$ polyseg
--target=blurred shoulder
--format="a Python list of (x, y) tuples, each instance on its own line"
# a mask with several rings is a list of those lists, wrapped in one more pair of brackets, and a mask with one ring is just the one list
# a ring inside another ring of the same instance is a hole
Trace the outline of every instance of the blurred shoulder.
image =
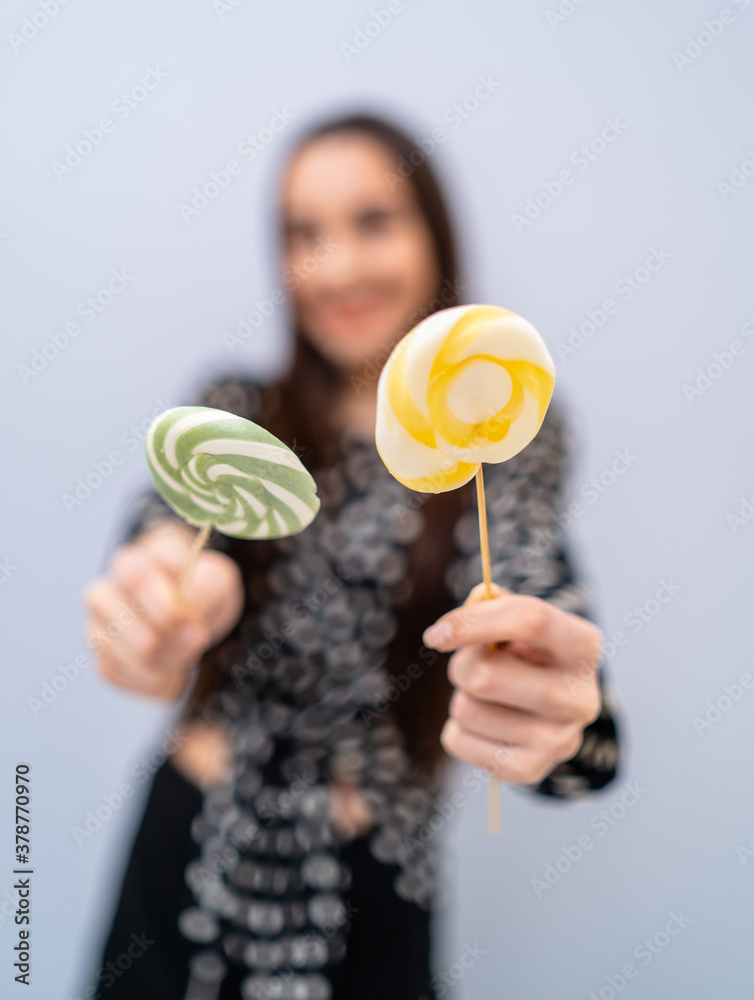
[(533, 449), (537, 444), (542, 453), (550, 452), (552, 458), (561, 458), (571, 449), (571, 431), (566, 413), (558, 398), (554, 398), (549, 406), (541, 427), (537, 435), (528, 447)]
[(249, 420), (257, 421), (263, 412), (267, 399), (274, 390), (274, 386), (264, 384), (247, 373), (239, 375), (220, 375), (207, 384), (200, 395), (198, 405), (206, 406), (227, 411)]

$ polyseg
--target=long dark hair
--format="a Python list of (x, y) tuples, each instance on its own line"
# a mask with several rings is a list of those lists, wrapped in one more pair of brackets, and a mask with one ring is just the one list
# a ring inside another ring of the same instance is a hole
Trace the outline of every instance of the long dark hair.
[[(454, 604), (444, 582), (445, 570), (454, 552), (453, 529), (460, 512), (471, 501), (468, 487), (423, 498), (421, 509), (426, 528), (408, 550), (409, 572), (395, 610), (399, 628), (390, 646), (388, 673), (401, 674), (413, 663), (418, 664), (422, 673), (389, 709), (405, 737), (407, 749), (418, 766), (432, 766), (443, 756), (438, 736), (445, 720), (451, 690), (446, 674), (446, 658), (424, 648), (421, 638), (424, 629)], [(311, 344), (302, 330), (296, 328), (291, 365), (282, 379), (261, 389), (254, 413), (243, 414), (260, 423), (285, 442), (292, 445), (310, 470), (330, 464), (337, 454), (337, 436), (325, 418), (344, 375)], [(398, 129), (376, 117), (361, 114), (331, 119), (310, 130), (297, 145), (296, 151), (323, 137), (345, 133), (363, 134), (379, 141), (394, 156), (397, 178), (410, 185), (433, 238), (439, 269), (439, 281), (434, 297), (412, 318), (410, 327), (437, 310), (459, 304), (458, 287), (463, 287), (458, 270), (456, 245), (445, 200), (424, 151)], [(247, 605), (261, 600), (262, 572), (276, 553), (272, 543), (256, 542), (252, 546), (235, 543), (229, 546), (242, 568), (247, 585)], [(188, 708), (190, 717), (199, 714), (212, 693), (220, 687), (231, 658), (211, 649), (205, 656)], [(214, 405), (210, 395), (206, 405)]]

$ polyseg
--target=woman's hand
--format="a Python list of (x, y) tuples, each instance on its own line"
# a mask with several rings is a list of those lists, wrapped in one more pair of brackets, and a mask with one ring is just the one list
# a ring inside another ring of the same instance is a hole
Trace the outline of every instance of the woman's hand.
[(425, 645), (443, 651), (456, 650), (448, 664), (448, 676), (456, 689), (451, 699), (449, 717), (440, 736), (446, 752), (503, 780), (521, 784), (538, 784), (559, 762), (573, 758), (582, 743), (584, 727), (598, 718), (601, 702), (597, 673), (603, 636), (595, 625), (533, 596), (516, 595), (495, 586), (496, 597), (484, 600), (484, 588), (482, 584), (473, 589), (464, 605), (443, 616), (423, 634)]
[(196, 533), (193, 529), (171, 518), (138, 536), (135, 541), (116, 550), (110, 561), (107, 574), (93, 581), (84, 591), (84, 599), (89, 615), (85, 630), (88, 644), (95, 654), (98, 668), (103, 676), (125, 689), (170, 701), (177, 699), (185, 689), (192, 667), (206, 649), (224, 637), (238, 621), (243, 607), (243, 584), (237, 564), (222, 553), (206, 550), (200, 555), (184, 596), (176, 600), (175, 588)]

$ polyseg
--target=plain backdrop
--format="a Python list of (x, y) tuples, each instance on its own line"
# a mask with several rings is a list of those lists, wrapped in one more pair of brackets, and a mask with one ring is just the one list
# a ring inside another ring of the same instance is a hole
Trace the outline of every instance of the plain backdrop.
[[(462, 245), (468, 301), (495, 302), (524, 314), (543, 333), (557, 363), (559, 395), (576, 437), (566, 502), (581, 502), (583, 514), (563, 531), (591, 588), (602, 629), (626, 636), (607, 663), (625, 740), (621, 775), (606, 791), (574, 803), (546, 801), (506, 788), (502, 836), (486, 835), (486, 792), (472, 794), (453, 770), (466, 801), (442, 831), (449, 901), (439, 917), (435, 962), (453, 999), (639, 997), (750, 998), (754, 819), (750, 772), (754, 691), (734, 686), (752, 667), (752, 456), (754, 125), (751, 114), (754, 7), (737, 2), (552, 0), (401, 0), (385, 23), (384, 4), (184, 0), (46, 3), (6, 1), (0, 13), (2, 358), (3, 458), (0, 593), (3, 635), (2, 745), (6, 776), (0, 842), (0, 994), (50, 999), (80, 996), (92, 973), (148, 782), (138, 760), (154, 752), (173, 725), (174, 712), (108, 687), (86, 664), (80, 589), (102, 570), (136, 498), (149, 482), (139, 436), (155, 411), (189, 401), (218, 372), (274, 373), (285, 357), (287, 310), (280, 307), (242, 344), (229, 351), (223, 335), (281, 283), (270, 241), (270, 198), (282, 159), (298, 131), (330, 112), (363, 109), (386, 114), (419, 140), (444, 126), (447, 138), (430, 157), (449, 194)], [(31, 763), (33, 796), (33, 984), (29, 990), (13, 982), (12, 771), (19, 760)], [(187, 218), (180, 208), (233, 157), (242, 168), (206, 207)], [(132, 792), (92, 836), (76, 839), (75, 829), (124, 782)], [(81, 504), (65, 498), (113, 451), (120, 461)], [(265, 128), (277, 111), (290, 120), (250, 162), (238, 146)], [(113, 125), (78, 163), (67, 153), (105, 116)], [(123, 275), (106, 306), (92, 315), (78, 305), (107, 286), (116, 271)], [(452, 106), (473, 94), (483, 77), (489, 96), (453, 126)], [(608, 475), (617, 451), (634, 457), (622, 475)], [(594, 476), (604, 485), (593, 502), (582, 491)], [(674, 595), (663, 604), (653, 598), (665, 580)], [(579, 859), (573, 846), (585, 834), (593, 843)], [(611, 297), (617, 307), (599, 323), (601, 304)]]

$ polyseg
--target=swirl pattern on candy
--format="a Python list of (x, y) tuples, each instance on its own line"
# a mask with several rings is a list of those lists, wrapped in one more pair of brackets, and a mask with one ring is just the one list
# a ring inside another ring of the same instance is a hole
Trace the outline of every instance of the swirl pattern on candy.
[(482, 462), (496, 463), (508, 460), (524, 448), (537, 434), (549, 405), (555, 383), (555, 366), (541, 336), (526, 319), (502, 307), (475, 304), (458, 306), (436, 312), (419, 323), (394, 348), (380, 375), (375, 439), (378, 452), (395, 479), (418, 492), (438, 493), (460, 487), (474, 477)]
[(274, 435), (250, 421), (225, 411), (203, 406), (183, 406), (169, 409), (157, 417), (150, 426), (145, 443), (148, 463), (156, 487), (165, 501), (190, 524), (198, 527), (210, 524), (223, 534), (250, 539), (271, 539), (298, 533), (311, 523), (321, 506), (314, 481), (296, 455)]

